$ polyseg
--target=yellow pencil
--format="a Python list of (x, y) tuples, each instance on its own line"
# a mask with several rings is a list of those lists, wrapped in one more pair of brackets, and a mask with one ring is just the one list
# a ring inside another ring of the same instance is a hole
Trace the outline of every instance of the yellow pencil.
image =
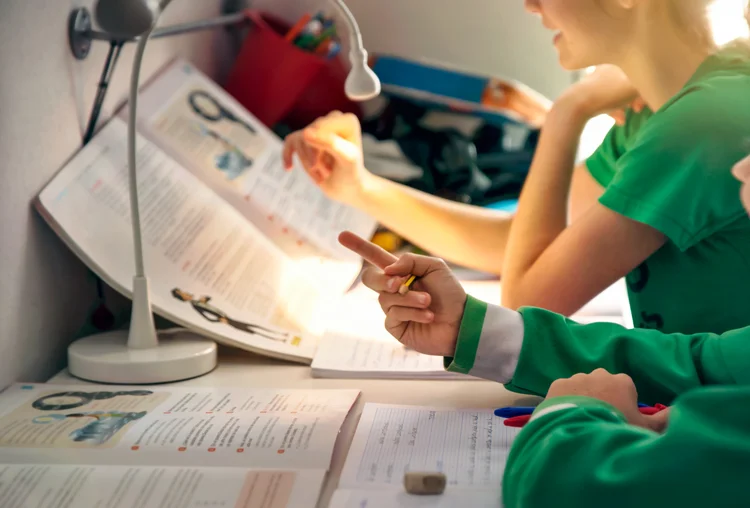
[(418, 278), (412, 274), (405, 283), (400, 286), (399, 291), (398, 289), (399, 294), (404, 295), (409, 291), (411, 286), (415, 281)]

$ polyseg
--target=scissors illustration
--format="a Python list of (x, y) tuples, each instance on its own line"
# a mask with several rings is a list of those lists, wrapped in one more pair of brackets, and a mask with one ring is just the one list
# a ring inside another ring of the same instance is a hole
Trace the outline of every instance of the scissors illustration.
[(256, 129), (251, 125), (236, 116), (230, 111), (220, 105), (218, 101), (212, 97), (209, 93), (201, 90), (190, 92), (188, 99), (190, 105), (194, 112), (210, 122), (218, 122), (222, 120), (227, 120), (238, 124), (242, 126), (252, 134), (257, 134)]

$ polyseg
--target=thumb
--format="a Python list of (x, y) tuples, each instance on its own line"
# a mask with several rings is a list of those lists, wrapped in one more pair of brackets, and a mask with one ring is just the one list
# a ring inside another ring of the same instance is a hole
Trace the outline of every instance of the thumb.
[(445, 268), (445, 264), (442, 260), (410, 253), (403, 256), (394, 263), (383, 270), (386, 275), (399, 276), (415, 275), (422, 278), (432, 272)]

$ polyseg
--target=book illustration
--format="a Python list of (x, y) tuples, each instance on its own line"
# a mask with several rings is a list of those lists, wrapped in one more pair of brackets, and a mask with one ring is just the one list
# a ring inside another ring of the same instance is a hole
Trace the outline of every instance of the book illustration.
[(175, 287), (172, 291), (172, 296), (176, 299), (191, 304), (194, 310), (210, 323), (221, 323), (232, 327), (243, 332), (270, 340), (297, 346), (301, 343), (301, 337), (295, 336), (289, 333), (270, 329), (262, 326), (237, 320), (230, 317), (222, 310), (210, 304), (211, 296), (203, 296), (196, 298), (193, 294)]
[[(253, 165), (253, 158), (247, 154), (235, 143), (215, 130), (208, 128), (203, 122), (195, 122), (195, 126), (203, 136), (208, 136), (216, 140), (222, 147), (223, 151), (214, 156), (214, 163), (217, 169), (225, 173), (226, 179), (233, 180), (238, 178)], [(217, 100), (208, 92), (201, 90), (194, 90), (188, 96), (188, 101), (193, 112), (204, 120), (214, 123), (225, 120), (238, 124), (251, 134), (255, 135), (257, 131), (254, 127), (236, 117), (232, 112), (221, 106)]]
[(96, 390), (49, 390), (28, 400), (0, 418), (0, 448), (111, 448), (117, 446), (130, 427), (147, 416), (171, 396), (170, 392), (159, 392), (148, 390), (107, 390), (103, 386)]
[(223, 172), (225, 177), (231, 181), (238, 179), (252, 166), (253, 161), (236, 145), (217, 132), (208, 128), (199, 122), (195, 122), (194, 125), (196, 129), (202, 136), (211, 137), (221, 144), (225, 151), (221, 152), (214, 156), (214, 165), (218, 170)]
[(72, 431), (69, 436), (72, 441), (90, 444), (96, 446), (104, 444), (109, 440), (129, 423), (142, 418), (148, 414), (146, 411), (132, 412), (110, 411), (97, 411), (91, 412), (64, 414), (55, 413), (36, 417), (31, 421), (35, 424), (47, 424), (61, 420), (74, 419), (90, 420), (82, 427)]
[(134, 390), (130, 391), (110, 392), (101, 391), (95, 392), (72, 391), (55, 393), (43, 396), (35, 400), (32, 404), (32, 408), (42, 411), (59, 411), (78, 408), (96, 400), (106, 400), (123, 396), (143, 396), (152, 395), (154, 392), (147, 390)]
[(244, 188), (243, 181), (258, 159), (263, 157), (267, 149), (267, 143), (252, 124), (240, 118), (222, 104), (215, 94), (195, 84), (191, 84), (160, 116), (154, 127), (180, 145), (176, 147), (186, 156), (203, 160), (206, 166), (217, 170), (228, 183)]
[(193, 111), (205, 119), (214, 122), (225, 120), (233, 122), (243, 127), (250, 133), (254, 135), (258, 132), (253, 126), (239, 118), (226, 108), (222, 107), (218, 101), (208, 92), (201, 90), (195, 90), (189, 94), (188, 100)]
[[(224, 173), (227, 179), (233, 181), (242, 176), (253, 164), (253, 158), (247, 154), (235, 143), (217, 131), (207, 127), (201, 122), (196, 122), (196, 125), (203, 136), (209, 136), (219, 143), (222, 151), (215, 155), (213, 161), (216, 168)], [(236, 124), (243, 128), (250, 134), (254, 136), (258, 133), (254, 127), (240, 119), (230, 111), (222, 106), (209, 92), (202, 90), (194, 90), (188, 94), (188, 102), (193, 112), (205, 121), (217, 123), (225, 120)]]

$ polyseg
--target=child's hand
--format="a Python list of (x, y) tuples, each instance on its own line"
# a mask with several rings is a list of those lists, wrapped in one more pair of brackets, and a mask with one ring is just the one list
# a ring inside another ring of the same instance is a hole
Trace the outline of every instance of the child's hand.
[[(350, 233), (343, 233), (340, 237), (340, 243), (376, 266), (365, 269), (362, 276), (363, 284), (380, 294), (379, 302), (386, 316), (385, 325), (387, 331), (407, 347), (428, 355), (451, 356), (455, 353), (456, 343), (466, 300), (466, 294), (462, 286), (444, 262), (439, 259), (410, 254), (397, 258), (379, 247)], [(410, 275), (420, 277), (405, 295), (399, 294), (399, 288)]]
[(355, 115), (335, 112), (319, 119), (305, 129), (291, 134), (286, 138), (283, 154), (283, 161), (287, 170), (293, 167), (293, 156), (297, 154), (305, 170), (330, 198), (346, 203), (356, 202), (364, 181), (370, 175), (364, 167), (360, 122)]
[(631, 424), (656, 431), (661, 432), (666, 428), (668, 416), (668, 409), (652, 416), (646, 416), (640, 413), (638, 406), (638, 396), (636, 388), (631, 378), (624, 374), (613, 375), (603, 369), (598, 369), (589, 374), (577, 374), (570, 378), (558, 380), (552, 383), (546, 397), (551, 398), (566, 396), (582, 396), (597, 399), (608, 403), (619, 410)]
[(555, 103), (571, 102), (577, 105), (587, 119), (592, 118), (600, 114), (607, 114), (634, 105), (641, 105), (635, 102), (639, 95), (638, 92), (621, 69), (613, 65), (600, 65), (595, 71), (567, 89)]

